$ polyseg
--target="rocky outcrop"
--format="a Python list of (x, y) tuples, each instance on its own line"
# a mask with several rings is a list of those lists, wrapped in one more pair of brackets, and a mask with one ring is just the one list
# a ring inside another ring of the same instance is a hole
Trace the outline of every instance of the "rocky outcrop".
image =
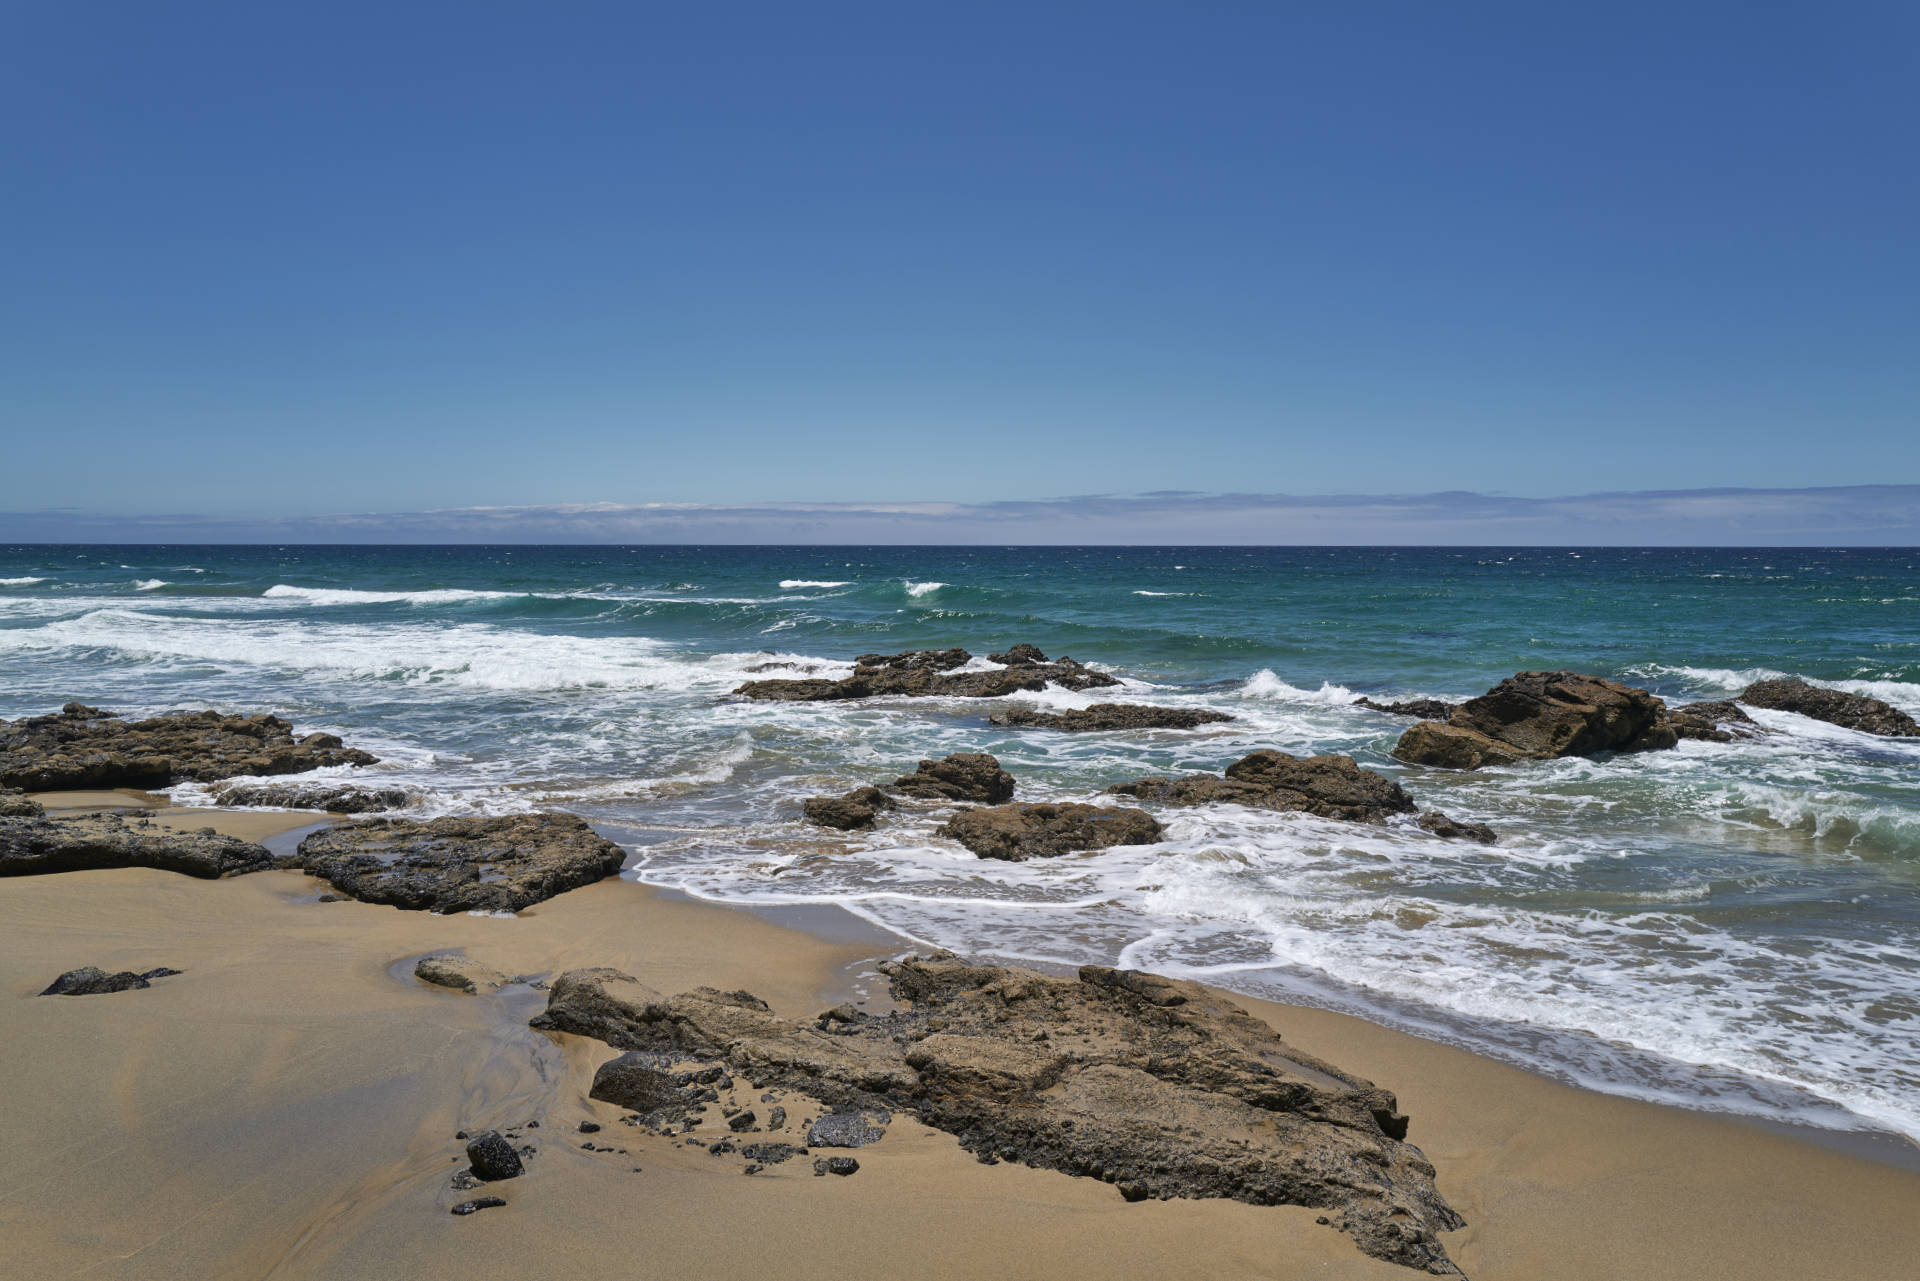
[(1755, 737), (1765, 732), (1737, 703), (1730, 701), (1703, 701), (1671, 708), (1669, 715), (1670, 723), (1682, 739), (1729, 743), (1739, 737)]
[(994, 804), (1010, 800), (1014, 793), (1015, 779), (1002, 768), (995, 757), (986, 753), (954, 753), (938, 761), (922, 760), (914, 772), (895, 780), (892, 788), (906, 795), (926, 799)]
[(133, 722), (123, 721), (117, 714), (69, 702), (60, 713), (0, 723), (0, 786), (39, 790), (130, 787), (153, 788), (190, 780), (207, 781), (242, 775), (276, 775), (297, 773), (325, 766), (374, 764), (378, 759), (365, 752), (344, 747), (340, 739), (329, 734), (311, 734), (296, 740), (288, 722), (272, 715), (236, 716), (211, 711), (175, 713)]
[(1151, 777), (1109, 787), (1106, 792), (1171, 805), (1230, 803), (1281, 811), (1304, 811), (1321, 817), (1380, 824), (1391, 815), (1414, 812), (1414, 802), (1392, 779), (1359, 766), (1349, 755), (1324, 755), (1300, 758), (1265, 748), (1228, 765), (1224, 777), (1208, 774), (1189, 775), (1177, 778)]
[(1434, 1188), (1435, 1168), (1405, 1140), (1408, 1125), (1391, 1093), (1298, 1050), (1241, 1008), (1199, 985), (1089, 965), (1071, 979), (968, 963), (946, 953), (883, 964), (900, 1009), (880, 1017), (840, 1012), (811, 1024), (784, 1019), (747, 994), (700, 989), (668, 998), (613, 970), (568, 972), (555, 982), (539, 1026), (598, 1037), (615, 1047), (719, 1060), (760, 1086), (801, 1090), (841, 1114), (877, 1109), (906, 1113), (953, 1135), (982, 1161), (1011, 1161), (1107, 1181), (1127, 1199), (1209, 1197), (1314, 1207), (1370, 1255), (1437, 1274), (1456, 1275), (1438, 1235), (1463, 1224)]
[(1421, 813), (1416, 821), (1419, 827), (1438, 836), (1449, 839), (1462, 839), (1490, 845), (1497, 842), (1497, 833), (1487, 825), (1455, 820), (1440, 811), (1434, 810)]
[(360, 814), (401, 809), (412, 803), (412, 795), (399, 787), (371, 788), (328, 782), (229, 784), (215, 790), (214, 801), (220, 807), (268, 807), (301, 810), (313, 810), (339, 814)]
[(262, 870), (280, 865), (263, 845), (217, 834), (209, 827), (197, 833), (176, 832), (111, 814), (68, 818), (0, 818), (0, 876), (44, 874), (114, 868), (145, 867), (209, 879)]
[(1169, 728), (1186, 729), (1205, 724), (1234, 721), (1231, 715), (1211, 710), (1159, 707), (1148, 705), (1107, 703), (1061, 713), (1050, 713), (1025, 708), (991, 714), (988, 721), (995, 726), (1043, 728), (1071, 731), (1095, 731)]
[(71, 996), (102, 994), (150, 988), (152, 979), (176, 975), (182, 971), (163, 967), (141, 973), (129, 971), (109, 973), (92, 966), (85, 966), (62, 974), (39, 995), (46, 996), (52, 995)]
[(500, 972), (463, 956), (451, 955), (439, 955), (421, 958), (416, 964), (413, 975), (422, 982), (474, 995), (484, 990), (490, 992), (507, 985), (511, 980)]
[(1037, 691), (1051, 684), (1075, 691), (1118, 685), (1119, 681), (1066, 657), (1051, 662), (1032, 661), (1028, 655), (1010, 651), (1007, 657), (1021, 660), (999, 668), (980, 671), (956, 671), (973, 657), (963, 649), (912, 651), (894, 655), (868, 654), (856, 659), (854, 674), (837, 680), (824, 678), (750, 681), (732, 691), (737, 695), (756, 700), (801, 701), (837, 701), (878, 697), (999, 697), (1019, 691)]
[(980, 857), (1014, 862), (1118, 846), (1153, 844), (1165, 835), (1160, 824), (1143, 810), (1072, 803), (1032, 803), (963, 810), (937, 830), (936, 834), (955, 840)]
[(1679, 740), (1663, 701), (1650, 692), (1602, 678), (1567, 671), (1519, 673), (1453, 710), (1446, 721), (1422, 721), (1405, 732), (1393, 750), (1394, 757), (1412, 763), (1460, 769), (1611, 751), (1632, 752), (1670, 748)]
[(803, 802), (803, 813), (808, 823), (840, 830), (855, 830), (873, 826), (880, 811), (895, 808), (897, 803), (878, 787), (862, 786), (837, 797), (822, 796), (806, 798)]
[(1920, 723), (1906, 713), (1881, 700), (1809, 684), (1796, 678), (1755, 681), (1742, 694), (1739, 700), (1755, 707), (1792, 712), (1857, 731), (1885, 737), (1920, 737)]
[(1037, 647), (1027, 643), (1017, 643), (1004, 652), (989, 654), (989, 661), (1009, 666), (1020, 666), (1043, 665), (1050, 661), (1044, 653)]
[(307, 871), (350, 897), (409, 910), (456, 911), (516, 911), (619, 872), (625, 857), (620, 846), (597, 835), (584, 820), (564, 812), (476, 818), (453, 817), (421, 822), (378, 818), (334, 827), (307, 837), (299, 847), (299, 857)]
[(1451, 715), (1458, 705), (1437, 699), (1418, 699), (1406, 701), (1379, 703), (1365, 696), (1354, 700), (1353, 705), (1389, 714), (1414, 717), (1420, 719), (1444, 720)]
[(0, 818), (15, 817), (36, 817), (45, 813), (42, 805), (18, 789), (10, 788), (0, 788)]

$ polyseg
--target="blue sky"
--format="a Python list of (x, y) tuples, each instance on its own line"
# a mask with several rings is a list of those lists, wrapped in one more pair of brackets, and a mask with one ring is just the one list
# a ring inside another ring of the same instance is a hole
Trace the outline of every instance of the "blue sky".
[[(173, 513), (269, 520), (500, 506), (950, 503), (977, 507), (1086, 494), (1399, 495), (1467, 491), (1516, 497), (1920, 481), (1920, 10), (1910, 5), (965, 4), (16, 5), (0, 48), (0, 418), (3, 527)], [(1381, 541), (1393, 541), (1405, 505), (1377, 506)]]

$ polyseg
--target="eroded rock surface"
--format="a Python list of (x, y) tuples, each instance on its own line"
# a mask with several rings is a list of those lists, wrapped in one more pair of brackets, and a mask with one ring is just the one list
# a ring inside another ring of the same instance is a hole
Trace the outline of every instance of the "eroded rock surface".
[(1031, 803), (963, 810), (938, 829), (936, 834), (955, 840), (980, 857), (1016, 861), (1119, 846), (1152, 844), (1163, 838), (1163, 828), (1153, 817), (1140, 809), (1072, 803)]
[(1765, 732), (1737, 703), (1730, 701), (1703, 701), (1671, 708), (1669, 718), (1677, 734), (1684, 739), (1719, 742), (1730, 742), (1739, 737), (1754, 737)]
[(103, 994), (149, 988), (152, 979), (177, 975), (182, 971), (163, 967), (141, 973), (126, 971), (109, 973), (92, 966), (85, 966), (62, 974), (39, 995), (52, 995), (71, 996)]
[(511, 980), (499, 971), (463, 956), (453, 955), (437, 955), (422, 958), (414, 968), (414, 976), (424, 983), (447, 988), (473, 995), (485, 991), (494, 991), (508, 984)]
[(115, 713), (69, 702), (60, 713), (0, 723), (0, 786), (39, 790), (131, 787), (154, 788), (189, 780), (208, 781), (242, 775), (274, 775), (298, 773), (324, 766), (376, 764), (377, 757), (345, 746), (335, 735), (311, 734), (296, 740), (289, 723), (273, 715), (237, 716), (211, 711), (174, 713), (131, 723)]
[(1354, 705), (1389, 714), (1414, 717), (1420, 719), (1446, 720), (1458, 705), (1437, 699), (1420, 699), (1382, 703), (1367, 697), (1362, 697), (1354, 700)]
[(1848, 692), (1811, 685), (1801, 680), (1789, 678), (1754, 682), (1742, 694), (1739, 700), (1752, 706), (1790, 712), (1873, 735), (1892, 737), (1920, 737), (1920, 722), (1884, 701)]
[(855, 830), (873, 826), (880, 811), (895, 808), (897, 803), (878, 787), (862, 786), (837, 797), (822, 796), (806, 798), (803, 802), (803, 812), (807, 821), (816, 825), (842, 830)]
[(1000, 766), (996, 757), (986, 753), (954, 753), (938, 761), (922, 760), (914, 772), (895, 780), (891, 787), (905, 795), (926, 799), (994, 804), (1010, 800), (1014, 793), (1015, 779)]
[(1498, 839), (1495, 831), (1487, 825), (1456, 820), (1437, 810), (1421, 813), (1416, 821), (1419, 827), (1438, 836), (1449, 839), (1463, 839), (1491, 845)]
[(1118, 685), (1120, 681), (1066, 657), (1053, 661), (1033, 661), (1022, 649), (1038, 654), (1032, 647), (1017, 646), (1004, 657), (1018, 660), (999, 668), (981, 671), (956, 671), (973, 657), (963, 649), (912, 651), (894, 655), (860, 655), (852, 675), (837, 680), (824, 678), (750, 681), (733, 690), (736, 695), (757, 700), (804, 701), (835, 701), (887, 696), (908, 697), (999, 697), (1018, 691), (1036, 691), (1051, 684), (1075, 691)]
[(1517, 673), (1485, 694), (1454, 709), (1446, 721), (1423, 721), (1406, 730), (1392, 752), (1396, 758), (1413, 763), (1464, 769), (1609, 751), (1632, 752), (1670, 748), (1679, 740), (1663, 701), (1647, 691), (1602, 678), (1566, 671)]
[(997, 726), (1043, 728), (1080, 732), (1166, 728), (1186, 729), (1205, 724), (1233, 721), (1232, 715), (1210, 710), (1160, 707), (1147, 705), (1108, 703), (1061, 713), (1051, 713), (1025, 708), (991, 714), (989, 722)]
[(215, 803), (222, 807), (272, 807), (349, 814), (380, 812), (403, 808), (413, 802), (410, 793), (398, 787), (372, 788), (333, 782), (312, 781), (296, 783), (230, 784), (215, 791)]
[(12, 788), (0, 788), (0, 818), (11, 817), (36, 817), (45, 813), (42, 805), (18, 789)]
[(1228, 765), (1224, 776), (1201, 774), (1175, 778), (1151, 777), (1108, 787), (1107, 792), (1165, 804), (1182, 805), (1229, 803), (1283, 811), (1303, 811), (1322, 817), (1370, 823), (1384, 822), (1390, 815), (1414, 812), (1414, 802), (1398, 784), (1385, 776), (1359, 766), (1349, 755), (1324, 755), (1300, 758), (1265, 748)]
[(524, 1171), (521, 1157), (506, 1137), (493, 1130), (486, 1130), (472, 1136), (465, 1146), (473, 1175), (484, 1181), (498, 1181), (519, 1177)]
[(128, 823), (118, 814), (53, 818), (0, 818), (0, 876), (45, 874), (113, 868), (148, 867), (209, 879), (262, 870), (280, 865), (264, 846), (229, 836), (215, 835), (210, 828), (198, 833), (185, 833), (140, 823)]
[(329, 882), (336, 890), (360, 900), (412, 910), (452, 911), (516, 911), (619, 872), (625, 857), (620, 846), (595, 834), (585, 821), (571, 814), (548, 813), (495, 817), (452, 817), (420, 822), (394, 819), (375, 819), (334, 827), (307, 837), (299, 846), (299, 857), (308, 872)]
[(556, 980), (538, 1026), (595, 1037), (619, 1048), (723, 1060), (759, 1087), (785, 1086), (819, 1099), (839, 1113), (901, 1110), (953, 1135), (982, 1161), (1013, 1161), (1112, 1182), (1126, 1198), (1214, 1197), (1317, 1208), (1370, 1255), (1437, 1274), (1455, 1275), (1437, 1234), (1463, 1225), (1434, 1187), (1435, 1168), (1406, 1140), (1407, 1122), (1391, 1093), (1291, 1047), (1270, 1027), (1203, 986), (1089, 965), (1074, 980), (967, 962), (940, 953), (883, 965), (902, 1009), (882, 1016), (847, 1015), (806, 1023), (780, 1018), (752, 996), (704, 988), (669, 998), (614, 970), (573, 971)]

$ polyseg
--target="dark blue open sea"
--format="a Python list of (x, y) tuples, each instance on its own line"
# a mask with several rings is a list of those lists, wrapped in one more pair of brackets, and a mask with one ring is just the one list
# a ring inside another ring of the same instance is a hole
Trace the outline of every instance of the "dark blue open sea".
[[(372, 775), (416, 789), (421, 814), (569, 808), (635, 848), (634, 877), (732, 903), (837, 903), (915, 939), (998, 958), (1122, 963), (1351, 1011), (1613, 1091), (1820, 1125), (1920, 1132), (1920, 741), (1877, 739), (1784, 713), (1752, 712), (1774, 734), (1752, 742), (1457, 774), (1398, 765), (1386, 754), (1406, 722), (1351, 706), (1358, 694), (1472, 696), (1519, 669), (1574, 668), (1646, 686), (1674, 701), (1733, 695), (1754, 679), (1786, 672), (1920, 711), (1920, 550), (1624, 550), (1620, 549), (24, 547), (0, 548), (0, 716), (40, 713), (75, 698), (135, 714), (185, 707), (275, 711), (384, 756)], [(1023, 798), (1091, 799), (1102, 786), (1148, 773), (1217, 768), (1256, 747), (1349, 754), (1400, 779), (1422, 804), (1497, 827), (1497, 847), (1231, 807), (1170, 812), (1165, 844), (1018, 865), (978, 860), (915, 818), (851, 839), (800, 823), (799, 797), (895, 777), (926, 755), (991, 750), (1018, 779)], [(1023, 640), (1124, 676), (1127, 690), (1028, 699), (1068, 707), (1114, 697), (1222, 709), (1240, 719), (1198, 731), (1081, 735), (990, 729), (981, 701), (753, 704), (727, 696), (769, 652), (818, 660), (829, 675), (859, 652), (961, 644), (979, 655)]]

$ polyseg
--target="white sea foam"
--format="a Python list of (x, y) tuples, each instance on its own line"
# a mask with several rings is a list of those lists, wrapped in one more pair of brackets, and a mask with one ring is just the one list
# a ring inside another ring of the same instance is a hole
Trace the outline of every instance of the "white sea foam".
[(346, 589), (309, 588), (279, 584), (267, 589), (262, 595), (265, 599), (294, 600), (315, 605), (334, 605), (404, 603), (417, 605), (450, 603), (473, 600), (510, 598), (522, 594), (501, 591), (454, 589), (439, 589), (405, 592), (387, 592)]
[(810, 580), (784, 579), (779, 582), (778, 586), (784, 590), (799, 588), (834, 588), (852, 585), (851, 580)]
[(905, 586), (908, 595), (916, 598), (924, 596), (950, 585), (949, 584), (937, 581), (906, 581)]
[(1171, 592), (1144, 590), (1133, 590), (1132, 595), (1147, 597), (1190, 597), (1198, 593), (1180, 592)]
[(150, 591), (170, 585), (166, 580), (154, 579), (136, 580), (135, 589), (141, 591)]
[(47, 581), (44, 577), (28, 576), (8, 577), (0, 578), (0, 586), (27, 586)]
[(1246, 681), (1240, 691), (1244, 697), (1288, 702), (1345, 707), (1353, 703), (1355, 696), (1349, 688), (1324, 681), (1317, 690), (1309, 690), (1294, 686), (1279, 677), (1270, 669), (1261, 669)]

